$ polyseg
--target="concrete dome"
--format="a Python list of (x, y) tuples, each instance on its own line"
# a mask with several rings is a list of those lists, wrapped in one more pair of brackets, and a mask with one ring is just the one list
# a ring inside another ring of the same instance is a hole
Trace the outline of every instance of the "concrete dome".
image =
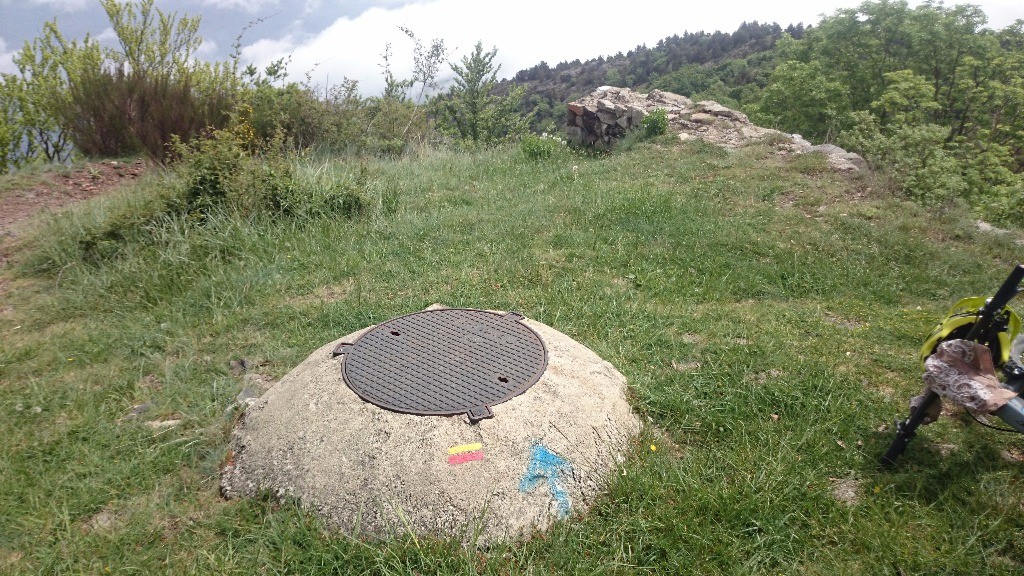
[(361, 400), (341, 379), (341, 358), (331, 358), (337, 344), (354, 342), (372, 326), (322, 346), (246, 409), (233, 434), (230, 458), (222, 473), (222, 491), (228, 498), (249, 497), (268, 492), (279, 497), (293, 497), (343, 532), (384, 537), (407, 532), (484, 543), (495, 539), (514, 538), (547, 528), (555, 519), (585, 512), (623, 460), (631, 440), (640, 432), (640, 423), (626, 400), (626, 378), (588, 348), (545, 324), (523, 319), (542, 339), (548, 354), (547, 369), (536, 383), (518, 396), (492, 407), (494, 417), (471, 424), (466, 416), (420, 416), (393, 412)]

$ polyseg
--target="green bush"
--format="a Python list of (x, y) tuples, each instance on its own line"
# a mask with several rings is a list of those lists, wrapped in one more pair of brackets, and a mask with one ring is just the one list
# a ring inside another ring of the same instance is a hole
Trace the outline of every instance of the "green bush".
[(0, 175), (6, 174), (13, 168), (17, 168), (27, 160), (22, 149), (27, 136), (28, 129), (22, 120), (22, 113), (17, 104), (18, 88), (15, 78), (0, 77)]
[(366, 110), (368, 120), (363, 135), (363, 149), (372, 154), (383, 157), (399, 157), (411, 148), (427, 141), (430, 133), (430, 124), (422, 108), (411, 101), (394, 98), (374, 98), (367, 103)]
[(254, 141), (252, 127), (243, 122), (228, 129), (214, 131), (210, 136), (187, 145), (177, 142), (175, 148), (179, 158), (179, 174), (182, 188), (178, 198), (178, 209), (200, 217), (219, 207), (246, 214), (268, 212), (276, 216), (307, 218), (329, 215), (354, 216), (362, 211), (365, 203), (362, 196), (368, 177), (361, 172), (359, 176), (347, 179), (322, 169), (311, 173), (302, 168), (281, 134), (267, 142)]
[(66, 160), (70, 152), (66, 137), (73, 141), (76, 152), (87, 156), (110, 157), (133, 155), (141, 150), (163, 163), (172, 134), (187, 141), (208, 127), (225, 125), (239, 85), (232, 65), (206, 63), (195, 57), (202, 41), (198, 35), (199, 19), (161, 12), (151, 0), (128, 1), (100, 0), (121, 48), (106, 48), (89, 35), (81, 42), (64, 38), (54, 21), (44, 24), (43, 34), (14, 56), (20, 76), (5, 75), (5, 83), (20, 86), (16, 107), (21, 123), (31, 128), (24, 155), (30, 159), (42, 152), (51, 161)]
[(215, 130), (206, 138), (197, 139), (188, 145), (175, 138), (172, 142), (172, 150), (178, 159), (177, 170), (182, 189), (177, 201), (180, 209), (186, 212), (206, 213), (213, 208), (227, 203), (230, 199), (237, 201), (246, 195), (242, 188), (247, 170), (252, 170), (254, 163), (236, 132), (229, 130)]
[(358, 93), (355, 81), (347, 80), (341, 84), (330, 89), (321, 96), (319, 91), (308, 86), (292, 83), (279, 87), (261, 80), (244, 91), (242, 98), (251, 108), (251, 123), (257, 138), (268, 140), (283, 132), (290, 147), (297, 150), (314, 149), (330, 152), (365, 151), (367, 143), (371, 109)]
[(527, 160), (538, 161), (549, 159), (566, 146), (566, 142), (556, 137), (545, 132), (539, 136), (534, 134), (528, 134), (521, 139), (520, 148)]
[(865, 111), (852, 113), (853, 127), (841, 135), (840, 144), (861, 154), (876, 168), (886, 174), (900, 194), (915, 200), (924, 205), (945, 204), (955, 199), (964, 197), (968, 190), (961, 165), (950, 151), (943, 146), (948, 130), (935, 124), (881, 125), (875, 116)]
[(977, 202), (978, 211), (982, 217), (989, 221), (1005, 225), (1024, 226), (1024, 182), (1020, 182), (1013, 186), (1001, 186), (990, 188), (987, 195)]
[(850, 106), (844, 86), (830, 78), (829, 72), (816, 63), (809, 64), (795, 61), (782, 62), (773, 72), (770, 81), (762, 93), (758, 105), (750, 108), (751, 119), (760, 125), (780, 128), (788, 132), (796, 132), (813, 141), (829, 141), (849, 123)]
[(643, 118), (641, 124), (645, 136), (649, 138), (662, 135), (666, 133), (668, 128), (667, 112), (663, 109), (659, 108), (653, 111)]
[(484, 52), (482, 42), (478, 41), (473, 52), (461, 58), (461, 64), (448, 63), (455, 76), (452, 85), (446, 93), (434, 99), (431, 106), (438, 129), (466, 148), (495, 145), (502, 142), (513, 141), (526, 133), (530, 118), (521, 115), (520, 105), (525, 94), (525, 87), (511, 87), (504, 95), (497, 95), (497, 75), (501, 67), (494, 64), (497, 48)]

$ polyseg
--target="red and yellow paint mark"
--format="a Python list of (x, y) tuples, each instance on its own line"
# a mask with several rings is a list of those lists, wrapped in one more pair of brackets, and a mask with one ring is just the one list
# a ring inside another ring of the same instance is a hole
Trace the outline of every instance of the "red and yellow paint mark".
[(463, 464), (467, 462), (483, 460), (482, 443), (471, 443), (452, 447), (448, 449), (449, 454), (448, 461), (449, 465), (456, 465)]

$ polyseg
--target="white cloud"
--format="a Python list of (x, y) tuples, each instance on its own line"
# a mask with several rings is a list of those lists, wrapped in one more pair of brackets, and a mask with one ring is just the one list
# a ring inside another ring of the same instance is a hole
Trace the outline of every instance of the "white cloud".
[[(470, 51), (479, 39), (486, 49), (498, 47), (499, 76), (509, 77), (544, 60), (552, 66), (562, 61), (583, 60), (629, 51), (641, 44), (652, 45), (664, 37), (691, 32), (733, 31), (744, 21), (816, 24), (823, 15), (829, 15), (839, 8), (857, 7), (863, 0), (799, 0), (783, 3), (771, 3), (760, 0), (721, 0), (710, 5), (668, 0), (638, 0), (610, 15), (599, 11), (588, 12), (584, 5), (546, 0), (521, 0), (498, 7), (478, 0), (434, 0), (411, 3), (403, 0), (378, 0), (375, 6), (354, 17), (339, 18), (311, 38), (299, 35), (289, 26), (278, 39), (262, 39), (244, 48), (243, 63), (249, 59), (260, 66), (291, 54), (290, 74), (294, 79), (313, 69), (313, 81), (338, 83), (343, 76), (358, 80), (364, 95), (378, 94), (382, 88), (381, 57), (387, 43), (392, 43), (392, 68), (397, 77), (408, 76), (411, 70), (412, 44), (398, 29), (399, 25), (410, 28), (426, 44), (433, 38), (443, 38), (450, 51), (449, 60), (456, 61)], [(1018, 0), (985, 0), (982, 4), (994, 27), (1002, 27), (1024, 14)], [(307, 10), (321, 5), (319, 0), (305, 0)]]
[(17, 68), (14, 64), (13, 57), (17, 51), (13, 49), (9, 51), (5, 40), (0, 36), (0, 73), (17, 73)]
[(1001, 29), (1011, 24), (1018, 19), (1024, 19), (1024, 7), (1019, 0), (986, 0), (980, 4), (988, 17), (988, 26), (994, 29)]
[(305, 0), (304, 7), (302, 13), (303, 15), (307, 15), (311, 14), (320, 9), (322, 4), (322, 0)]
[(196, 52), (196, 57), (200, 59), (211, 60), (215, 60), (216, 58), (219, 47), (215, 41), (211, 40), (204, 40)]
[(201, 0), (203, 5), (225, 10), (241, 9), (251, 13), (255, 13), (265, 9), (279, 4), (281, 0)]
[(280, 58), (286, 57), (297, 48), (291, 36), (287, 36), (281, 39), (262, 39), (252, 44), (243, 47), (240, 60), (242, 64), (253, 63), (261, 68), (270, 63)]
[(113, 28), (108, 26), (100, 33), (93, 38), (104, 45), (116, 45), (119, 41), (117, 35), (113, 29)]
[[(276, 41), (279, 51), (273, 51), (274, 41), (262, 40), (246, 48), (243, 54), (261, 65), (292, 53), (292, 77), (315, 68), (313, 80), (338, 82), (344, 76), (359, 80), (364, 95), (378, 93), (382, 87), (380, 56), (389, 41), (393, 46), (392, 68), (397, 76), (408, 75), (411, 70), (411, 44), (397, 26), (410, 27), (425, 44), (433, 38), (444, 38), (454, 61), (470, 51), (478, 40), (482, 40), (486, 49), (496, 45), (501, 69), (499, 76), (510, 76), (543, 60), (554, 66), (560, 61), (583, 60), (630, 50), (641, 44), (653, 44), (662, 38), (687, 31), (732, 31), (744, 20), (775, 21), (783, 24), (816, 22), (823, 9), (821, 2), (804, 0), (787, 4), (722, 0), (709, 9), (673, 0), (640, 1), (603, 21), (600, 12), (589, 14), (579, 4), (554, 2), (547, 0), (521, 0), (498, 11), (491, 5), (475, 0), (436, 0), (391, 8), (372, 8), (353, 18), (340, 18), (314, 37), (297, 44), (289, 37)], [(846, 0), (834, 5), (857, 6), (861, 0)]]
[[(65, 12), (70, 12), (80, 10), (94, 3), (88, 0), (30, 0), (30, 4), (50, 6)], [(5, 2), (6, 4), (11, 2)]]

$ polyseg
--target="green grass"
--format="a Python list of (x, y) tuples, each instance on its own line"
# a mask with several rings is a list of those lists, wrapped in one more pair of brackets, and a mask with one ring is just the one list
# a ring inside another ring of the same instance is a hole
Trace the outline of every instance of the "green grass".
[(18, 170), (12, 174), (5, 174), (0, 177), (0, 199), (4, 199), (14, 193), (39, 187), (49, 187), (51, 183), (51, 178), (53, 174), (67, 173), (67, 167), (60, 165), (33, 164)]
[[(529, 162), (514, 148), (471, 154), (432, 153), (396, 162), (335, 163), (308, 168), (318, 182), (363, 175), (368, 208), (355, 217), (284, 218), (216, 212), (201, 221), (175, 216), (147, 219), (163, 185), (156, 178), (121, 196), (95, 201), (49, 223), (0, 279), (0, 573), (425, 574), (680, 574), (1019, 574), (1024, 568), (1024, 503), (1021, 464), (1002, 459), (1001, 450), (1020, 450), (1021, 441), (949, 418), (923, 429), (895, 472), (877, 472), (875, 463), (891, 437), (891, 423), (920, 385), (916, 349), (929, 328), (959, 296), (993, 292), (1022, 251), (1010, 238), (980, 234), (963, 213), (932, 214), (910, 203), (866, 191), (871, 180), (848, 180), (821, 170), (815, 158), (788, 163), (757, 147), (730, 154), (709, 146), (655, 140), (614, 156), (578, 157), (564, 151), (543, 162)], [(649, 424), (625, 471), (586, 517), (575, 517), (530, 540), (476, 551), (452, 542), (403, 538), (364, 543), (332, 532), (290, 502), (221, 500), (217, 484), (232, 420), (225, 410), (245, 383), (228, 369), (229, 360), (248, 357), (267, 376), (277, 379), (327, 340), (431, 304), (518, 310), (583, 342), (628, 376), (633, 404)], [(129, 233), (112, 236), (108, 248), (83, 262), (80, 240), (110, 222)], [(176, 428), (155, 432), (137, 420), (181, 419)], [(852, 505), (833, 496), (840, 483), (857, 495)], [(140, 419), (119, 421), (142, 402), (152, 406)], [(937, 444), (958, 446), (943, 457)]]

